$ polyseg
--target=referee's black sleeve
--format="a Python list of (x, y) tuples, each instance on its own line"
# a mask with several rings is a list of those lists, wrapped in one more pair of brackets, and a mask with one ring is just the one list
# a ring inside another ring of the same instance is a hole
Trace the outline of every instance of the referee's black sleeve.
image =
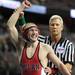
[(67, 46), (66, 44), (67, 48), (66, 46), (66, 52), (64, 58), (64, 62), (67, 63), (74, 64), (74, 46), (70, 41)]

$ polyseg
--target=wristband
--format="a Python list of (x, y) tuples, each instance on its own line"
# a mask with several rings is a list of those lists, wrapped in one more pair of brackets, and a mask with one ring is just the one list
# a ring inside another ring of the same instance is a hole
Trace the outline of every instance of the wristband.
[(25, 17), (23, 16), (21, 16), (18, 21), (20, 26), (24, 25), (25, 23), (26, 25)]

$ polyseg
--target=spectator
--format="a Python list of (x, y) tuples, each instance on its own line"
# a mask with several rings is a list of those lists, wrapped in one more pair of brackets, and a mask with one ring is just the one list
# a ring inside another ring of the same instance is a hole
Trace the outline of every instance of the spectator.
[(8, 32), (7, 27), (6, 27), (3, 25), (1, 25), (0, 28), (0, 75), (20, 75), (20, 70), (19, 65), (18, 54), (16, 46), (11, 39)]

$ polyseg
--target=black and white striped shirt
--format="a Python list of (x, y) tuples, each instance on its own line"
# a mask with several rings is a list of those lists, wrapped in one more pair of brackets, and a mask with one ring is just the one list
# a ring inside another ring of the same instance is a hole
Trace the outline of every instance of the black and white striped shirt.
[[(55, 43), (53, 44), (50, 37), (49, 36), (43, 37), (45, 36), (39, 36), (38, 40), (45, 43), (50, 44), (54, 50), (54, 51), (57, 56), (64, 64), (68, 63), (73, 64), (74, 62), (74, 47), (72, 43), (73, 42), (71, 42), (68, 40), (64, 38), (61, 38), (58, 43)], [(51, 62), (50, 63), (50, 59), (49, 62), (48, 66), (52, 68), (56, 67), (55, 68), (57, 67)]]

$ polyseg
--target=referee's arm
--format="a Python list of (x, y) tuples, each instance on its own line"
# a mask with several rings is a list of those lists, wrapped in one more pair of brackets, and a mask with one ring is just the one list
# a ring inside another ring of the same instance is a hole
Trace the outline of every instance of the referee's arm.
[(72, 74), (72, 69), (74, 62), (74, 47), (72, 43), (70, 43), (67, 48), (67, 55), (66, 53), (67, 58), (65, 58), (65, 65)]

